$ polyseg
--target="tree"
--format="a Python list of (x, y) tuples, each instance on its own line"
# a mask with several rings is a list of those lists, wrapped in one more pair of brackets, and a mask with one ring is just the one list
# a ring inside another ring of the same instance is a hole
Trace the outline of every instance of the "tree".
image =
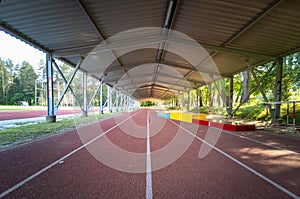
[(7, 99), (7, 95), (8, 79), (8, 73), (6, 67), (5, 62), (0, 59), (0, 72), (1, 86), (0, 84), (1, 88), (1, 98), (0, 103), (2, 104), (6, 104)]
[(249, 71), (244, 71), (243, 73), (242, 88), (242, 92), (241, 101), (248, 102), (249, 98), (248, 95), (250, 91), (249, 89), (250, 83), (250, 76), (251, 78)]
[(27, 103), (31, 104), (34, 102), (35, 92), (35, 84), (37, 77), (37, 76), (33, 68), (28, 62), (24, 61), (21, 66), (19, 71), (20, 87), (20, 91), (22, 91), (23, 95), (23, 100), (29, 102)]

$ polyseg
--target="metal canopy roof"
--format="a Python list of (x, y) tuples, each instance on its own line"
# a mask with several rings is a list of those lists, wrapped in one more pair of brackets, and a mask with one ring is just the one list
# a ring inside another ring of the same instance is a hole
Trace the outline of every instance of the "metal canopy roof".
[(34, 46), (74, 66), (83, 58), (81, 69), (96, 78), (104, 79), (104, 82), (138, 99), (153, 98), (165, 99), (171, 96), (175, 93), (195, 88), (222, 77), (230, 77), (235, 74), (246, 69), (247, 65), (255, 66), (299, 50), (300, 44), (300, 3), (296, 0), (258, 0), (252, 1), (230, 0), (153, 0), (149, 1), (135, 0), (122, 1), (118, 0), (103, 1), (89, 0), (45, 0), (41, 1), (5, 0), (0, 2), (0, 28)]

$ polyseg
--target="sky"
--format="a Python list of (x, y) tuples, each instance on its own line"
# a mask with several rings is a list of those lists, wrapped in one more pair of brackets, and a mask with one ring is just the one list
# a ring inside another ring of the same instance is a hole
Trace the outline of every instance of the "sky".
[(41, 59), (45, 60), (46, 58), (46, 54), (39, 50), (29, 45), (18, 39), (14, 38), (2, 31), (0, 31), (0, 58), (3, 60), (11, 59), (13, 61), (14, 65), (19, 64), (20, 64), (24, 61), (26, 61), (30, 63), (34, 68), (36, 70)]

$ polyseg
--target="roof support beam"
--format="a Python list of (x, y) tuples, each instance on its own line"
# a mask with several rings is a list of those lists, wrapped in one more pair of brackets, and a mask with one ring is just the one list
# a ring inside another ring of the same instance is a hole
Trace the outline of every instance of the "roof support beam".
[(70, 85), (72, 82), (76, 74), (79, 69), (82, 62), (82, 59), (80, 59), (80, 60), (77, 64), (68, 82), (67, 82), (65, 87), (56, 105), (55, 106), (55, 114), (56, 112), (57, 111), (60, 104), (63, 98), (70, 86)]
[[(212, 71), (205, 69), (200, 68), (202, 67), (198, 67), (198, 70), (195, 68), (191, 66), (187, 66), (171, 62), (167, 61), (163, 61), (159, 64), (161, 68), (163, 64), (164, 65), (175, 68), (188, 70), (193, 71), (201, 73), (199, 74), (204, 73), (209, 74), (217, 76), (228, 77), (228, 78), (232, 76), (233, 75), (228, 74), (220, 73), (217, 71)], [(139, 66), (146, 64), (158, 64), (158, 62), (154, 61), (156, 62), (143, 62), (135, 63), (123, 66), (121, 67), (123, 68), (115, 67), (110, 67), (105, 70), (105, 74), (107, 74), (107, 76), (110, 72), (114, 72), (123, 71), (124, 69), (127, 71), (136, 67)], [(97, 73), (97, 70), (92, 70), (94, 71), (89, 71), (92, 73)]]
[(78, 2), (79, 6), (82, 10), (84, 14), (89, 21), (91, 26), (93, 27), (95, 31), (98, 35), (101, 40), (104, 41), (104, 38), (100, 30), (96, 24), (96, 23), (92, 17), (88, 12), (86, 7), (82, 1), (80, 0), (76, 1)]
[[(175, 86), (180, 87), (184, 89), (171, 89), (170, 87), (173, 86), (174, 86), (174, 85), (168, 82), (162, 81), (155, 81), (158, 83), (164, 84), (170, 86), (169, 88), (168, 86), (168, 90), (165, 91), (171, 90), (175, 90), (186, 91), (184, 90), (192, 87), (188, 87), (185, 85), (178, 84)], [(140, 81), (142, 82), (137, 82), (136, 85), (145, 84), (150, 84), (150, 86), (152, 82), (150, 81)], [(133, 84), (129, 84), (125, 85), (120, 86), (123, 87), (124, 87), (132, 85)], [(132, 89), (138, 89), (138, 87), (136, 88), (136, 87)], [(126, 89), (129, 90), (133, 90), (131, 89)]]
[[(186, 91), (181, 89), (177, 90), (173, 89), (175, 90), (171, 89), (169, 89), (168, 92), (171, 93), (175, 93), (179, 91), (185, 92), (183, 91)], [(133, 91), (133, 92), (138, 89), (134, 88), (132, 89), (128, 89), (128, 91), (131, 91), (129, 92)], [(166, 91), (164, 90), (160, 90), (164, 92)], [(154, 88), (155, 90), (155, 87)]]
[(168, 42), (181, 44), (184, 48), (184, 45), (195, 48), (204, 48), (216, 51), (221, 52), (237, 55), (245, 57), (251, 57), (272, 60), (276, 58), (276, 56), (262, 54), (254, 52), (247, 51), (231, 48), (219, 46), (203, 43), (200, 45), (193, 40), (184, 38), (178, 38), (171, 35), (169, 35), (165, 37), (161, 35), (158, 35), (154, 36), (143, 37), (139, 38), (137, 37), (132, 38), (128, 37), (129, 38), (123, 38), (123, 40), (116, 40), (109, 44), (103, 44), (99, 50), (96, 52), (98, 53), (110, 51), (115, 50), (122, 50), (135, 47), (142, 47), (153, 46), (153, 44), (158, 44), (163, 41)]
[(51, 50), (42, 45), (31, 38), (27, 36), (15, 29), (10, 26), (2, 21), (0, 21), (0, 30), (2, 30), (14, 37), (16, 37), (21, 40), (30, 45), (46, 53), (51, 53)]
[(247, 24), (239, 31), (236, 33), (230, 38), (222, 44), (223, 47), (229, 44), (235, 40), (243, 34), (252, 27), (259, 21), (269, 13), (280, 4), (284, 0), (275, 0), (272, 2), (260, 13)]
[[(202, 82), (194, 81), (185, 79), (182, 77), (177, 77), (164, 74), (159, 74), (157, 75), (161, 76), (174, 79), (176, 80), (176, 84), (177, 83), (184, 81), (188, 82), (190, 85), (190, 83), (197, 84), (205, 84)], [(113, 79), (109, 80), (108, 78), (107, 82), (116, 82), (120, 80), (118, 79)], [(139, 76), (135, 78), (138, 78), (148, 77), (148, 75), (144, 75), (146, 76)], [(132, 77), (130, 78), (134, 78), (136, 77)], [(156, 82), (160, 82), (158, 81), (156, 80)], [(153, 81), (152, 84), (153, 86)], [(132, 83), (131, 85), (133, 85)]]
[[(162, 32), (163, 37), (167, 37), (169, 33), (169, 28), (170, 30), (174, 21), (175, 16), (177, 9), (178, 6), (177, 5), (178, 1), (176, 0), (170, 0), (166, 14), (166, 16), (163, 29)], [(160, 66), (159, 64), (163, 59), (165, 52), (166, 45), (166, 41), (163, 41), (159, 43), (159, 48), (157, 52), (156, 60), (158, 63), (155, 68), (153, 79), (153, 84), (154, 84), (156, 77), (158, 71)], [(152, 96), (153, 92), (153, 87), (152, 85), (150, 97)]]
[[(67, 83), (68, 85), (68, 81), (61, 70), (53, 58), (52, 61), (57, 71), (63, 79), (66, 85)], [(69, 89), (72, 94), (74, 97), (77, 103), (80, 104), (80, 101), (77, 97), (71, 86), (69, 86)], [(81, 110), (83, 111), (82, 107), (80, 105)]]
[[(89, 13), (85, 5), (82, 1), (83, 0), (78, 0), (78, 2), (81, 8), (85, 14), (87, 18), (90, 22), (93, 27), (97, 32), (99, 36), (102, 41), (102, 43), (106, 44), (105, 38), (104, 37), (100, 29), (97, 25), (95, 21)], [(114, 50), (109, 50), (109, 51), (115, 59), (116, 63), (121, 67), (122, 66), (118, 59), (118, 58), (113, 51)], [(129, 76), (126, 71), (124, 71), (128, 76), (129, 78)]]

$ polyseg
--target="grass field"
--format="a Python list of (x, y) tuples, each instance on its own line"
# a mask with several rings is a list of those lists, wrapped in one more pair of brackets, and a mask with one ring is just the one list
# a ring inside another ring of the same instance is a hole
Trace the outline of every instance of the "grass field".
[(37, 139), (45, 137), (50, 135), (55, 134), (75, 128), (81, 125), (89, 124), (115, 115), (120, 114), (121, 113), (108, 113), (104, 114), (94, 114), (87, 117), (79, 117), (75, 119), (74, 118), (70, 119), (64, 119), (55, 123), (44, 123), (30, 124), (23, 126), (11, 128), (0, 130), (0, 151), (7, 148), (11, 147), (31, 141)]

